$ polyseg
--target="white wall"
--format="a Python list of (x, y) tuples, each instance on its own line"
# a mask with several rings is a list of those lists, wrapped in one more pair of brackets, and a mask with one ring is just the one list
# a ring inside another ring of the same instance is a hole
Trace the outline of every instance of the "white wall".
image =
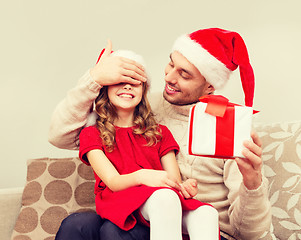
[[(256, 76), (255, 108), (261, 111), (258, 120), (265, 122), (289, 121), (301, 119), (301, 113), (297, 105), (301, 102), (300, 92), (301, 82), (300, 70), (301, 42), (301, 20), (299, 0), (286, 1), (278, 0), (229, 1), (171, 0), (112, 0), (108, 1), (98, 0), (85, 1), (81, 0), (17, 0), (5, 1), (0, 2), (0, 80), (1, 136), (0, 151), (1, 157), (0, 180), (0, 188), (24, 186), (26, 176), (26, 160), (30, 158), (76, 156), (77, 152), (59, 150), (47, 143), (47, 136), (50, 117), (55, 106), (76, 83), (78, 78), (96, 61), (99, 52), (105, 45), (108, 38), (112, 39), (114, 48), (132, 49), (145, 57), (152, 77), (152, 91), (162, 91), (164, 76), (163, 71), (169, 55), (172, 43), (178, 36), (201, 28), (218, 27), (239, 31), (245, 40)], [(238, 71), (235, 72), (226, 88), (220, 92), (235, 102), (244, 103)]]

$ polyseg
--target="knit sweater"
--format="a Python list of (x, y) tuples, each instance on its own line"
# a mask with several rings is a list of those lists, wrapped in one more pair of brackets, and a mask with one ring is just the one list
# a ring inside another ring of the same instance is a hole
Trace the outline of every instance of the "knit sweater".
[[(180, 150), (177, 159), (183, 179), (192, 178), (197, 180), (198, 184), (198, 193), (195, 198), (203, 202), (210, 203), (218, 210), (221, 233), (221, 235), (228, 239), (241, 239), (246, 240), (251, 239), (258, 240), (264, 232), (269, 230), (271, 219), (271, 207), (268, 198), (268, 182), (264, 176), (261, 186), (255, 190), (248, 190), (242, 182), (242, 176), (235, 161), (230, 159), (220, 159), (201, 157), (188, 155), (187, 145), (188, 127), (188, 121), (189, 109), (194, 105), (177, 106), (171, 104), (164, 99), (161, 93), (154, 93), (149, 96), (149, 100), (156, 118), (159, 123), (167, 126), (180, 146)], [(60, 148), (78, 150), (78, 138), (80, 130), (86, 123), (93, 102), (97, 96), (101, 87), (92, 79), (88, 71), (80, 80), (76, 86), (69, 91), (65, 99), (59, 103), (54, 112), (51, 121), (49, 135), (49, 141), (54, 145)]]

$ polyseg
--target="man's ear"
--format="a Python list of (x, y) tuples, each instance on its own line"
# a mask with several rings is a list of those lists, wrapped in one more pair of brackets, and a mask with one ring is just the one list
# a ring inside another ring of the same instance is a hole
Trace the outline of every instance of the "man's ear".
[(206, 95), (209, 95), (214, 94), (215, 88), (213, 87), (214, 86), (209, 83), (207, 83), (206, 89), (205, 92), (206, 90)]

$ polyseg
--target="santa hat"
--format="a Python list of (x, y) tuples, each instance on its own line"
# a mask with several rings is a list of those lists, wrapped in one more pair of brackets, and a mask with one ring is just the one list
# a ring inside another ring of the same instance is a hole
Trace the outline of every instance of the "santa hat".
[(253, 106), (254, 90), (255, 86), (254, 75), (252, 67), (250, 64), (247, 49), (243, 39), (238, 33), (217, 28), (211, 28), (207, 29), (202, 29), (189, 34), (180, 36), (175, 42), (171, 51), (178, 51), (190, 62), (196, 67), (209, 83), (213, 85), (215, 89), (219, 89), (223, 87), (229, 79), (230, 73), (239, 67), (241, 80), (245, 96), (245, 106)]

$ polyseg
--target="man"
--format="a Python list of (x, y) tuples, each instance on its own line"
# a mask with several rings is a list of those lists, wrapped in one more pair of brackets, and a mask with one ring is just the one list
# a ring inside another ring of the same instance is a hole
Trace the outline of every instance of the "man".
[[(183, 179), (194, 178), (198, 181), (198, 193), (196, 198), (201, 201), (210, 203), (218, 210), (219, 215), (221, 235), (226, 239), (258, 239), (263, 233), (269, 229), (271, 218), (270, 207), (267, 190), (267, 180), (262, 174), (261, 143), (256, 133), (252, 133), (252, 141), (244, 142), (246, 147), (243, 151), (244, 159), (240, 158), (233, 160), (220, 159), (191, 156), (187, 154), (187, 130), (189, 109), (198, 101), (199, 97), (214, 93), (215, 89), (222, 87), (227, 82), (230, 73), (239, 66), (245, 95), (246, 105), (252, 106), (254, 87), (254, 75), (243, 39), (237, 33), (216, 28), (214, 29), (203, 29), (181, 37), (176, 40), (170, 57), (170, 61), (165, 70), (165, 88), (162, 95), (153, 94), (149, 98), (153, 109), (158, 121), (169, 128), (180, 146), (180, 152), (177, 157)], [(133, 61), (110, 56), (111, 48), (110, 41), (98, 64), (85, 74), (80, 83), (68, 93), (67, 97), (60, 103), (54, 112), (49, 135), (49, 141), (58, 147), (70, 149), (77, 149), (77, 137), (80, 130), (87, 122), (87, 117), (101, 86), (125, 82), (138, 83), (145, 80), (145, 74), (142, 67)], [(127, 232), (122, 239), (147, 239), (147, 231), (140, 225), (134, 228), (131, 237)], [(100, 238), (104, 239), (101, 234), (106, 233), (108, 237), (112, 226), (109, 222), (105, 222), (101, 229)], [(81, 226), (89, 226), (82, 221)], [(144, 237), (139, 237), (140, 233), (145, 233)], [(114, 234), (119, 230), (113, 229)]]

